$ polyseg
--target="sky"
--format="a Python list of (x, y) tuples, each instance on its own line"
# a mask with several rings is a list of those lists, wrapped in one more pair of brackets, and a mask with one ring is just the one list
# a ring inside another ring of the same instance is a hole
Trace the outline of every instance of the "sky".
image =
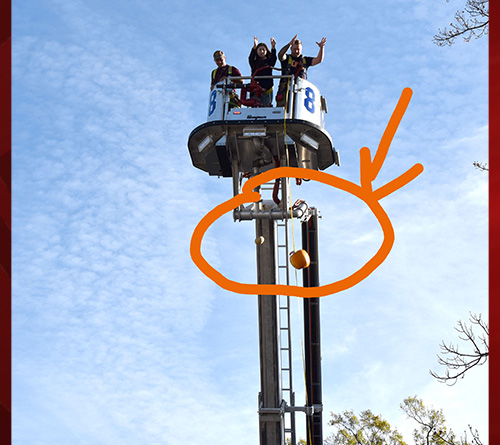
[[(425, 170), (416, 180), (380, 201), (395, 229), (395, 244), (386, 261), (358, 286), (321, 299), (322, 363), (325, 438), (333, 431), (327, 424), (330, 412), (370, 410), (381, 415), (411, 443), (413, 424), (398, 407), (406, 397), (417, 395), (428, 406), (443, 410), (449, 426), (459, 434), (471, 424), (487, 443), (487, 367), (473, 369), (452, 388), (433, 379), (428, 370), (441, 371), (436, 359), (441, 341), (457, 343), (456, 322), (469, 319), (469, 312), (487, 314), (487, 174), (473, 167), (473, 161), (487, 162), (488, 115), (487, 110), (487, 37), (442, 48), (432, 43), (432, 36), (450, 22), (464, 1), (427, 0), (270, 2), (144, 1), (17, 0), (13, 2), (13, 219), (13, 353), (13, 441), (16, 445), (143, 444), (258, 444), (257, 398), (259, 390), (257, 297), (226, 292), (201, 273), (190, 259), (189, 244), (194, 227), (209, 210), (232, 196), (231, 179), (212, 177), (192, 166), (187, 146), (189, 132), (206, 121), (213, 51), (223, 49), (230, 64), (249, 76), (248, 56), (255, 36), (266, 43), (273, 36), (279, 49), (298, 33), (305, 55), (316, 56), (320, 38), (327, 37), (324, 62), (309, 69), (308, 77), (329, 101), (324, 124), (340, 154), (341, 165), (325, 171), (359, 184), (359, 149), (366, 145), (374, 153), (404, 87), (412, 88), (413, 96), (373, 188), (380, 187), (420, 162)], [(340, 191), (310, 181), (292, 189), (292, 199), (302, 198), (320, 211), (320, 281), (323, 285), (350, 275), (373, 255), (383, 240), (379, 224), (361, 201)], [(208, 231), (201, 250), (213, 266), (235, 280), (256, 283), (254, 227), (252, 222), (233, 222), (229, 214)], [(293, 368), (297, 404), (304, 404), (301, 351), (301, 299), (292, 298)], [(297, 435), (305, 437), (304, 418), (297, 416)]]

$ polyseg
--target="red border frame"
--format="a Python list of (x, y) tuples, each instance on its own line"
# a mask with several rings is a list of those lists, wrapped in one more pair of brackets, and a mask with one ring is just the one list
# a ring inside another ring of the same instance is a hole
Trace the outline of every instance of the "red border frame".
[[(0, 98), (0, 173), (0, 355), (0, 443), (11, 443), (11, 135), (11, 1), (0, 1)], [(497, 74), (500, 69), (500, 41), (497, 23), (499, 21), (500, 7), (498, 3), (490, 2), (489, 59), (489, 118), (490, 122), (489, 133), (489, 188), (489, 231), (490, 249), (489, 253), (490, 293), (489, 301), (490, 323), (490, 347), (493, 352), (489, 358), (489, 443), (500, 443), (500, 423), (495, 415), (500, 412), (500, 391), (494, 380), (498, 371), (498, 362), (495, 352), (500, 341), (500, 334), (496, 327), (496, 322), (500, 315), (500, 302), (495, 297), (500, 289), (500, 239), (499, 235), (500, 217), (499, 201), (500, 197), (500, 179), (496, 172), (500, 161), (500, 128), (491, 123), (500, 122), (500, 88), (496, 78)]]
[(500, 129), (498, 125), (500, 121), (500, 88), (496, 77), (500, 69), (500, 46), (498, 26), (500, 8), (497, 2), (490, 2), (489, 66), (489, 148), (489, 232), (489, 277), (490, 349), (492, 353), (489, 358), (489, 443), (500, 443), (500, 423), (498, 419), (500, 411), (500, 392), (496, 382), (496, 377), (499, 369), (498, 358), (495, 354), (499, 347), (500, 339), (500, 331), (495, 327), (500, 315), (500, 303), (497, 297), (500, 289), (500, 272), (499, 268), (500, 258), (500, 210), (499, 206), (500, 192), (500, 177), (498, 173), (500, 162)]
[(1, 1), (0, 6), (0, 98), (0, 159), (0, 290), (0, 424), (0, 443), (11, 443), (11, 1)]

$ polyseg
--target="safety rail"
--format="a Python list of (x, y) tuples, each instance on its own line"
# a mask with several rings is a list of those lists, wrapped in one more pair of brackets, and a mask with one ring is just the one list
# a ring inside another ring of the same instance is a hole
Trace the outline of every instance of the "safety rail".
[[(271, 76), (232, 76), (221, 81), (215, 85), (210, 94), (207, 120), (211, 121), (241, 118), (247, 119), (250, 113), (258, 112), (259, 118), (300, 119), (312, 122), (324, 128), (324, 115), (327, 111), (326, 100), (312, 83), (304, 79), (288, 75)], [(256, 81), (262, 79), (279, 79), (278, 86), (274, 85), (274, 91), (278, 92), (281, 81), (287, 81), (287, 88), (283, 93), (283, 105), (276, 105), (265, 107), (261, 105), (258, 99), (252, 98), (247, 100), (247, 93), (253, 93), (257, 96), (264, 93), (262, 88)], [(241, 95), (236, 94), (238, 89)]]
[[(232, 108), (236, 107), (255, 108), (272, 108), (274, 107), (264, 107), (255, 102), (250, 105), (246, 105), (246, 93), (256, 92), (257, 96), (259, 94), (258, 87), (260, 86), (257, 81), (263, 79), (279, 79), (279, 81), (286, 80), (289, 88), (284, 93), (286, 103), (286, 96), (289, 100), (287, 105), (275, 108), (286, 108), (286, 118), (291, 118), (293, 115), (293, 93), (295, 80), (294, 76), (270, 75), (266, 76), (234, 76), (224, 79), (214, 86), (210, 96), (209, 111), (209, 120), (211, 117), (211, 110), (214, 110), (214, 104), (218, 101), (217, 92), (221, 90), (223, 105), (221, 116), (226, 116), (227, 112)], [(241, 90), (240, 97), (235, 97), (235, 90)], [(273, 87), (273, 92), (278, 90)], [(237, 98), (237, 101), (233, 102), (231, 101)], [(265, 94), (261, 90), (260, 94)], [(245, 81), (251, 81), (246, 84)], [(236, 82), (243, 81), (243, 83)]]

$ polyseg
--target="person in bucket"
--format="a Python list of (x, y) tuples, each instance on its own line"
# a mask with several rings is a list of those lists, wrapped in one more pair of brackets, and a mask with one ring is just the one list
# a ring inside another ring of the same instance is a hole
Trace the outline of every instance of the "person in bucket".
[[(295, 35), (290, 42), (281, 49), (278, 54), (278, 59), (281, 63), (282, 71), (282, 75), (292, 75), (296, 78), (298, 77), (306, 79), (307, 77), (307, 70), (310, 66), (314, 66), (322, 62), (324, 58), (324, 48), (326, 43), (326, 39), (324, 36), (320, 42), (316, 42), (319, 47), (319, 51), (317, 57), (307, 57), (302, 55), (302, 43)], [(280, 82), (276, 99), (278, 106), (284, 106), (287, 100), (286, 96), (288, 83), (288, 79), (281, 79)], [(286, 54), (290, 46), (291, 48), (291, 54)]]
[(270, 39), (272, 49), (270, 50), (264, 42), (258, 43), (258, 38), (254, 36), (254, 43), (249, 56), (249, 62), (251, 69), (252, 76), (257, 75), (255, 81), (266, 91), (259, 96), (255, 93), (250, 94), (250, 99), (259, 99), (263, 107), (272, 106), (273, 88), (273, 78), (263, 79), (258, 79), (259, 76), (272, 76), (273, 72), (273, 68), (277, 60), (276, 51), (276, 42), (274, 38)]
[[(211, 92), (215, 85), (224, 79), (228, 79), (233, 76), (241, 77), (241, 73), (237, 68), (226, 63), (226, 57), (223, 51), (217, 49), (213, 55), (214, 61), (218, 68), (214, 69), (211, 74)], [(239, 100), (235, 90), (231, 90), (230, 95), (229, 108), (239, 107)], [(233, 79), (232, 82), (237, 83), (243, 83), (243, 79)]]
[[(211, 78), (211, 91), (215, 85), (222, 80), (223, 80), (232, 76), (241, 77), (241, 73), (237, 68), (226, 63), (226, 57), (223, 51), (217, 49), (213, 55), (214, 61), (218, 67), (212, 71)], [(233, 81), (236, 83), (242, 83), (244, 82), (240, 79)]]

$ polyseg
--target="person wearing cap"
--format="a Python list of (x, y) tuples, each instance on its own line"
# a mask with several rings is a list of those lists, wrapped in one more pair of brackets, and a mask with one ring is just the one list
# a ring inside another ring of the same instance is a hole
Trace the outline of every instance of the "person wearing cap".
[[(314, 66), (322, 62), (324, 58), (324, 47), (326, 43), (326, 39), (324, 36), (320, 42), (316, 42), (319, 47), (319, 51), (317, 57), (306, 57), (302, 55), (302, 43), (295, 35), (290, 42), (281, 49), (278, 54), (278, 59), (281, 63), (282, 69), (282, 75), (292, 75), (296, 78), (298, 77), (306, 79), (307, 77), (307, 70), (310, 66)], [(281, 79), (276, 99), (278, 106), (284, 106), (286, 99), (286, 94), (288, 79)], [(286, 54), (290, 46), (291, 48), (291, 54)]]
[[(213, 55), (214, 61), (218, 67), (212, 71), (211, 78), (211, 91), (215, 85), (222, 80), (234, 76), (241, 77), (241, 73), (236, 67), (228, 65), (226, 62), (226, 58), (224, 52), (220, 50), (216, 50)], [(243, 83), (243, 80), (239, 79), (236, 79), (232, 81), (235, 83)]]

